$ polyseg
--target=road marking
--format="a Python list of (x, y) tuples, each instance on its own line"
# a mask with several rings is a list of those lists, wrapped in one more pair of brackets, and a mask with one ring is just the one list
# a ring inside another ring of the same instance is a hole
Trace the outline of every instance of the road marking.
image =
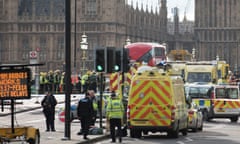
[(188, 137), (184, 138), (187, 140), (184, 142), (192, 142), (194, 140)]
[(185, 144), (185, 143), (181, 141), (178, 141), (175, 143), (180, 144)]

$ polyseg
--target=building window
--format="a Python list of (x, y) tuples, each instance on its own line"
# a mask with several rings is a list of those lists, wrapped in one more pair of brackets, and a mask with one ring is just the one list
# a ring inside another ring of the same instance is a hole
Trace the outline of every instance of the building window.
[(97, 4), (96, 0), (87, 0), (86, 7), (86, 11), (87, 15), (96, 15), (97, 13)]
[(32, 13), (32, 0), (19, 0), (18, 12), (18, 16), (23, 16), (30, 15), (31, 17)]
[(57, 53), (57, 60), (63, 60), (64, 58), (64, 53), (65, 55), (64, 50), (64, 37), (60, 36), (59, 35), (57, 42), (57, 50), (58, 48)]
[(29, 45), (29, 41), (28, 37), (24, 36), (22, 40), (22, 49), (23, 47), (22, 52), (22, 58), (23, 60), (27, 60), (29, 58), (29, 54), (30, 50), (31, 50)]
[(42, 36), (40, 38), (40, 45), (41, 51), (39, 55), (40, 59), (40, 60), (44, 60), (45, 61), (47, 57), (47, 46), (46, 37)]
[(36, 12), (36, 16), (50, 16), (50, 0), (35, 0), (35, 6)]
[(52, 0), (53, 2), (53, 11), (52, 9), (53, 13), (53, 16), (65, 16), (65, 0)]

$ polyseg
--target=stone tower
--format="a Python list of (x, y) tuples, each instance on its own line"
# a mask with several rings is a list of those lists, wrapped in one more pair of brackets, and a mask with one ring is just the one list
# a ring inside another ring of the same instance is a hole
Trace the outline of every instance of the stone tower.
[(219, 56), (220, 60), (226, 60), (230, 65), (232, 70), (233, 70), (240, 65), (240, 59), (239, 61), (240, 51), (240, 10), (239, 12), (240, 5), (240, 1), (238, 0), (195, 0), (195, 35), (197, 55), (197, 59), (202, 60), (215, 60), (217, 55)]

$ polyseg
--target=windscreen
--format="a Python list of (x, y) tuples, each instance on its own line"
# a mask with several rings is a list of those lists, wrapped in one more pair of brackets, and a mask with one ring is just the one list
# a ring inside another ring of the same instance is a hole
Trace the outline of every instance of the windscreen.
[(196, 98), (201, 98), (206, 99), (210, 98), (210, 87), (185, 87), (185, 91), (187, 92), (187, 95), (193, 99)]
[(189, 72), (187, 78), (187, 82), (191, 83), (196, 82), (207, 82), (208, 83), (212, 81), (211, 78), (211, 73), (209, 72)]

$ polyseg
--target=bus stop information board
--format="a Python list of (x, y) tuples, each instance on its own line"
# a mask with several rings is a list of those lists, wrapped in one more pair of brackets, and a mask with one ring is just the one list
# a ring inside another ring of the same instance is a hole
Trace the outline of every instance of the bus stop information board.
[(23, 69), (6, 69), (0, 70), (0, 99), (29, 99), (31, 94), (31, 82), (30, 84), (31, 76), (31, 72), (29, 68), (25, 68)]

